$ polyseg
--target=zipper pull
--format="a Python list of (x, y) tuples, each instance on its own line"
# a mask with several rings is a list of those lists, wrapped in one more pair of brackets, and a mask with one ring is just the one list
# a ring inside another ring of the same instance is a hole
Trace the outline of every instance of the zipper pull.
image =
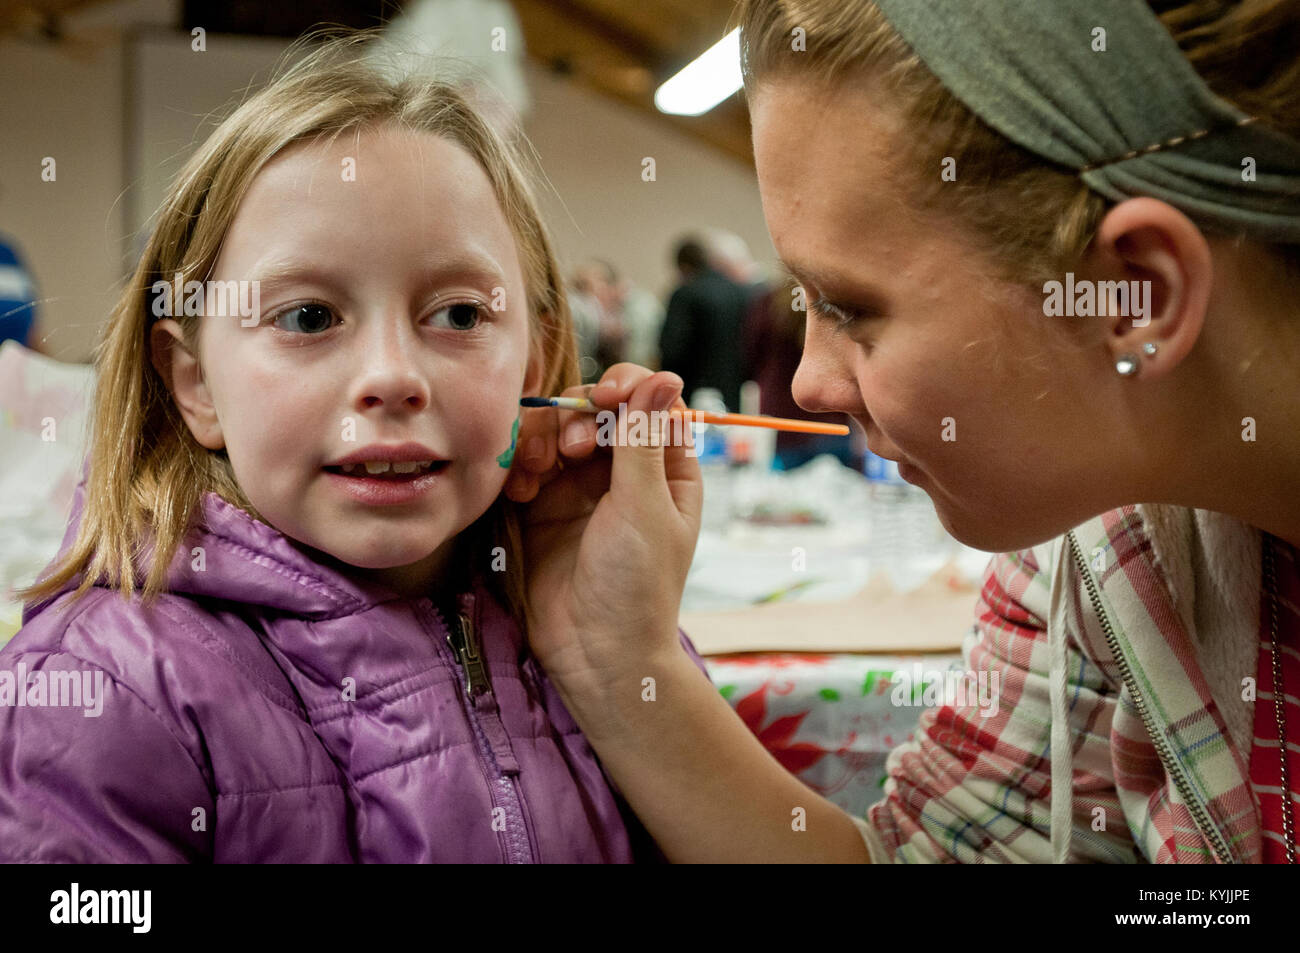
[(458, 662), (465, 671), (467, 692), (471, 697), (491, 691), (485, 663), (481, 655), (480, 648), (471, 620), (462, 612), (457, 618), (457, 624), (450, 628), (448, 641)]

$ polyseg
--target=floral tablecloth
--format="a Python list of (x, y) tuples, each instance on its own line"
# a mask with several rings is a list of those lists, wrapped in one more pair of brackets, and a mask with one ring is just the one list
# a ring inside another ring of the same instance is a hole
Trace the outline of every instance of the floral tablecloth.
[(706, 666), (718, 690), (776, 759), (811, 788), (857, 817), (882, 797), (886, 758), (893, 748), (911, 738), (923, 708), (912, 704), (895, 704), (897, 698), (911, 693), (891, 691), (903, 672), (913, 673), (918, 663), (922, 672), (960, 670), (961, 656), (957, 653), (916, 655), (778, 654), (728, 655), (705, 657)]

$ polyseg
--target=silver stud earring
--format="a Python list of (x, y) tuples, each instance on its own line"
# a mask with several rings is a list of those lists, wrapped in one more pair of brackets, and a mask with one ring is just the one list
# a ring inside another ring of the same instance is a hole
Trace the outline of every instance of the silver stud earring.
[(1147, 356), (1152, 356), (1156, 354), (1158, 349), (1158, 345), (1152, 342), (1147, 342), (1142, 345), (1142, 352)]
[(1117, 359), (1115, 366), (1117, 373), (1121, 376), (1126, 377), (1130, 377), (1136, 374), (1138, 370), (1138, 359), (1136, 355), (1126, 354)]

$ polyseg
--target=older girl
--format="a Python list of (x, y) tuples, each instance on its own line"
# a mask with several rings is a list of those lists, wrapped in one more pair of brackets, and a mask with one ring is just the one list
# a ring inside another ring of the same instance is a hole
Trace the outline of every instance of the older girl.
[[(929, 494), (944, 525), (961, 541), (994, 552), (964, 650), (969, 671), (1001, 674), (996, 712), (951, 703), (924, 713), (914, 740), (892, 752), (883, 800), (852, 819), (781, 770), (680, 653), (673, 620), (699, 517), (698, 471), (680, 448), (615, 447), (611, 484), (581, 476), (595, 449), (589, 420), (526, 421), (523, 466), (508, 492), (533, 503), (545, 534), (528, 532), (537, 620), (529, 637), (619, 786), (672, 859), (899, 861), (1294, 862), (1300, 765), (1300, 377), (1300, 254), (1300, 5), (1292, 0), (995, 0), (744, 0), (741, 42), (760, 190), (774, 245), (812, 302), (794, 395), (805, 409), (853, 414), (877, 452)], [(671, 379), (625, 365), (613, 368), (591, 395), (597, 403), (647, 409)], [(638, 705), (634, 683), (656, 677), (658, 703)], [(1118, 292), (1135, 281), (1150, 307), (1134, 308)]]

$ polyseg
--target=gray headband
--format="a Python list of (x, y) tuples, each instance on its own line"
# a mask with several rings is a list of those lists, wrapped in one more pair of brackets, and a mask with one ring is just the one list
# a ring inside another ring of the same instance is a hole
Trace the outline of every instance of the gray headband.
[[(1076, 171), (1090, 188), (1112, 201), (1146, 195), (1165, 201), (1207, 227), (1243, 232), (1264, 242), (1300, 243), (1300, 143), (1257, 122), (1211, 91), (1144, 0), (874, 0), (882, 13), (947, 89), (990, 126), (1031, 152)], [(1105, 29), (1105, 52), (1094, 51), (1094, 29)]]

